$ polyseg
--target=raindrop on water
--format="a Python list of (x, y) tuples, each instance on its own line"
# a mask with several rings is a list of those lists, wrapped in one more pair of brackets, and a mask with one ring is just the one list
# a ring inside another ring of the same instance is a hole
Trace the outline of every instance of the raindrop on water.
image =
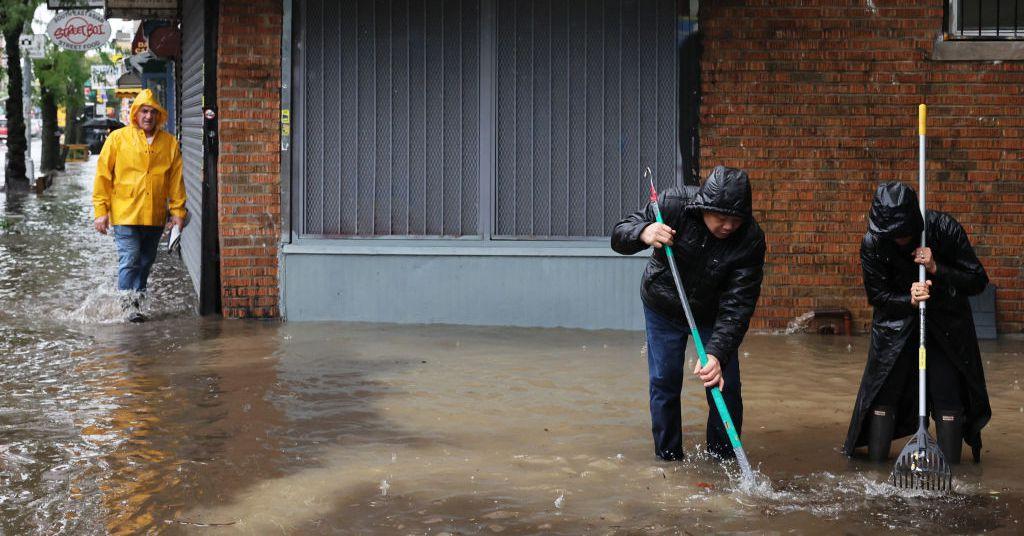
[(559, 496), (555, 499), (554, 504), (556, 508), (560, 509), (563, 507), (565, 500), (564, 496), (564, 492), (561, 492)]

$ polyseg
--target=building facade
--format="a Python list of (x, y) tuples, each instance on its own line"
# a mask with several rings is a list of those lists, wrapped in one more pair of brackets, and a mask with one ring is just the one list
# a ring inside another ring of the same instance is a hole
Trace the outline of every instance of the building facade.
[(871, 2), (807, 0), (794, 7), (785, 2), (709, 2), (702, 4), (700, 23), (704, 37), (702, 122), (702, 159), (747, 168), (754, 185), (755, 207), (769, 240), (766, 274), (755, 326), (772, 329), (783, 327), (795, 316), (817, 308), (849, 308), (861, 331), (868, 327), (872, 313), (864, 295), (859, 257), (860, 240), (867, 228), (866, 215), (875, 187), (882, 181), (899, 180), (918, 187), (917, 105), (928, 104), (926, 199), (930, 208), (949, 212), (961, 222), (996, 288), (997, 327), (1001, 333), (1022, 333), (1024, 321), (1024, 113), (1024, 13), (1013, 19), (1007, 8), (996, 18), (994, 2), (985, 4), (981, 20), (977, 17), (979, 2), (891, 0)]
[[(780, 330), (796, 316), (821, 308), (848, 308), (860, 330), (871, 320), (861, 281), (858, 251), (873, 188), (884, 179), (916, 183), (916, 105), (929, 104), (929, 205), (963, 221), (997, 289), (998, 327), (1003, 334), (1024, 332), (1024, 277), (1021, 272), (1023, 215), (1024, 65), (1019, 56), (1024, 32), (1002, 14), (994, 28), (1013, 28), (1012, 36), (979, 42), (993, 26), (966, 18), (963, 3), (892, 1), (716, 2), (700, 5), (700, 148), (681, 126), (689, 111), (680, 27), (694, 2), (608, 0), (604, 2), (506, 2), (494, 0), (370, 2), (208, 0), (216, 19), (215, 76), (216, 130), (215, 194), (216, 262), (221, 311), (229, 317), (635, 329), (641, 327), (639, 283), (646, 257), (615, 256), (607, 246), (611, 225), (643, 204), (642, 168), (652, 167), (662, 188), (686, 181), (684, 151), (696, 148), (705, 170), (720, 163), (748, 170), (753, 182), (756, 214), (769, 236), (766, 278), (753, 329)], [(966, 21), (979, 27), (977, 36), (956, 34)]]

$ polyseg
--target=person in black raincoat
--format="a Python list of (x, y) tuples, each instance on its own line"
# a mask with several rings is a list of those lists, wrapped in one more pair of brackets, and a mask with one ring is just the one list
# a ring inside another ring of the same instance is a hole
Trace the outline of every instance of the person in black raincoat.
[(693, 372), (704, 382), (709, 408), (706, 446), (712, 454), (725, 458), (735, 456), (711, 395), (711, 386), (720, 387), (737, 432), (741, 431), (743, 413), (738, 353), (737, 349), (747, 330), (760, 293), (765, 252), (765, 236), (752, 214), (751, 189), (748, 177), (742, 170), (717, 166), (699, 189), (691, 186), (668, 189), (660, 194), (658, 202), (665, 224), (658, 224), (651, 205), (621, 220), (613, 229), (610, 246), (618, 253), (632, 255), (651, 246), (655, 248), (642, 278), (641, 293), (646, 325), (652, 427), (656, 456), (666, 460), (683, 459), (680, 398), (683, 378), (684, 352), (690, 330), (669, 269), (663, 245), (671, 245), (709, 363), (702, 369), (698, 363)]
[[(860, 253), (868, 302), (874, 307), (869, 354), (843, 452), (852, 457), (856, 448), (867, 445), (869, 458), (881, 462), (889, 456), (891, 440), (914, 433), (918, 426), (918, 392), (919, 302), (926, 301), (926, 389), (930, 413), (936, 424), (937, 441), (948, 463), (959, 463), (964, 439), (972, 448), (974, 461), (980, 461), (981, 430), (990, 419), (991, 410), (968, 296), (980, 293), (989, 281), (961, 225), (949, 214), (927, 209), (926, 247), (919, 247), (923, 222), (914, 190), (902, 183), (890, 182), (879, 185), (870, 208), (868, 232), (863, 237)], [(918, 284), (918, 265), (926, 266), (926, 284)]]

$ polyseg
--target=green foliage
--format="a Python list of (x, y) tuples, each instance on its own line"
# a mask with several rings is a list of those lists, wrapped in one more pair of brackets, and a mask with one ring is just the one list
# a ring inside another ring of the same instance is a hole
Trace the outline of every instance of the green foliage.
[(90, 65), (83, 52), (63, 50), (52, 44), (48, 44), (45, 58), (34, 60), (34, 71), (42, 89), (53, 94), (55, 101), (69, 109), (73, 109), (81, 106), (85, 103), (82, 88), (90, 76)]
[[(43, 0), (0, 0), (0, 32), (7, 38), (20, 34), (32, 19), (36, 8), (43, 3)], [(0, 93), (5, 101), (11, 89), (7, 87), (11, 81), (7, 75), (8, 65), (0, 65), (0, 81), (5, 89)], [(21, 91), (19, 86), (16, 90)]]
[(23, 28), (26, 23), (31, 21), (35, 10), (44, 0), (0, 0), (0, 29), (5, 35), (10, 33), (14, 30)]

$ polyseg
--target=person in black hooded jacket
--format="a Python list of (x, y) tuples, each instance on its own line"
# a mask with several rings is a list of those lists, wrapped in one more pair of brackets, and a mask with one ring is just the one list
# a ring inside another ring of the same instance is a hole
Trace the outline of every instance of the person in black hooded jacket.
[(746, 172), (718, 165), (699, 189), (695, 187), (671, 188), (661, 193), (658, 202), (665, 224), (658, 224), (651, 205), (615, 224), (610, 244), (617, 253), (632, 255), (651, 246), (655, 248), (642, 278), (641, 293), (646, 324), (651, 417), (656, 456), (666, 460), (683, 459), (680, 398), (683, 378), (684, 351), (690, 331), (670, 273), (663, 245), (671, 246), (708, 359), (707, 367), (695, 367), (694, 372), (705, 384), (708, 403), (707, 448), (712, 454), (725, 458), (734, 457), (732, 447), (711, 396), (711, 386), (720, 387), (737, 432), (741, 431), (743, 412), (738, 354), (737, 350), (747, 330), (760, 293), (765, 252), (765, 236), (752, 214), (751, 189)]
[[(879, 185), (870, 208), (868, 232), (863, 237), (860, 254), (868, 302), (874, 307), (869, 354), (843, 453), (852, 457), (856, 448), (867, 445), (869, 459), (882, 462), (889, 456), (892, 439), (914, 434), (918, 426), (918, 373), (919, 322), (918, 303), (926, 301), (926, 387), (928, 408), (936, 424), (937, 441), (948, 463), (959, 463), (964, 439), (971, 446), (975, 462), (980, 461), (981, 431), (990, 418), (991, 410), (968, 296), (980, 293), (989, 281), (961, 225), (949, 214), (927, 209), (925, 226), (914, 190), (898, 181)], [(918, 265), (926, 266), (926, 284), (918, 283)], [(920, 247), (922, 227), (926, 233), (926, 247)]]

